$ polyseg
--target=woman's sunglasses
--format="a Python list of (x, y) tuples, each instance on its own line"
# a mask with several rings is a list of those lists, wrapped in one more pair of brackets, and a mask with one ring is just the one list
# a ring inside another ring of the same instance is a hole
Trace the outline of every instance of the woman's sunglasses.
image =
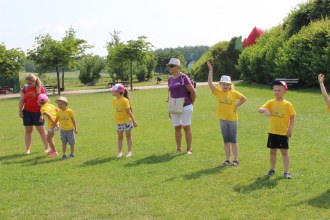
[(169, 68), (173, 68), (177, 65), (168, 65)]

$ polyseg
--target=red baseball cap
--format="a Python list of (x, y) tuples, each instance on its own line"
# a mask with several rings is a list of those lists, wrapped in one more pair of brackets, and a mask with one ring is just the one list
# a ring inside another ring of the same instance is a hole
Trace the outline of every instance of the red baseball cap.
[(284, 87), (286, 91), (287, 89), (288, 91), (288, 87), (286, 83), (287, 82), (277, 80), (273, 80), (275, 81), (272, 81), (272, 85), (280, 85)]

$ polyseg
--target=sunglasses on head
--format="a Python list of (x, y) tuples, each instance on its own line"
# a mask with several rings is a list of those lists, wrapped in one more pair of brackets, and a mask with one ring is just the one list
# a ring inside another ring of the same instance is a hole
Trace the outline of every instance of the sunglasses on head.
[(169, 68), (173, 68), (177, 65), (168, 65)]

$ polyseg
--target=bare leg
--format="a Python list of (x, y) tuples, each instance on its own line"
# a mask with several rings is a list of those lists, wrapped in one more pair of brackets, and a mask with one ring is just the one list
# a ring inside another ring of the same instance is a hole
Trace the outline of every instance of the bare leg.
[(70, 145), (71, 154), (74, 155), (75, 145), (76, 144), (71, 144), (73, 145)]
[(284, 172), (288, 172), (289, 168), (289, 158), (288, 149), (281, 149), (282, 159), (283, 157)]
[(181, 151), (182, 145), (181, 147), (182, 134), (181, 129), (182, 131), (182, 127), (180, 124), (179, 126), (175, 126), (175, 137), (177, 148), (178, 149), (180, 149)]
[(54, 140), (53, 136), (54, 137), (55, 132), (47, 132), (47, 140), (50, 147), (52, 151), (52, 152), (56, 152), (56, 149)]
[(225, 144), (224, 142), (224, 148), (226, 159), (226, 160), (230, 161), (231, 152), (230, 149), (230, 142), (226, 142)]
[(185, 136), (187, 148), (187, 152), (191, 150), (192, 138), (192, 134), (190, 125), (186, 126), (183, 126), (184, 132), (185, 132)]
[(270, 165), (271, 169), (275, 170), (276, 161), (276, 157), (277, 149), (270, 149)]
[(25, 141), (26, 153), (29, 154), (30, 149), (31, 145), (32, 137), (33, 126), (25, 126)]
[(132, 141), (131, 130), (126, 130), (128, 131), (125, 131), (127, 142), (128, 149), (128, 153), (132, 151)]
[(118, 154), (121, 153), (122, 153), (123, 143), (123, 135), (124, 131), (117, 131), (118, 137), (118, 144), (117, 142), (118, 149)]
[(45, 150), (48, 150), (48, 147), (47, 134), (44, 126), (36, 126), (36, 128), (39, 133), (42, 140), (44, 144)]
[(66, 155), (66, 144), (63, 144), (62, 147), (63, 155)]
[(233, 155), (234, 157), (234, 161), (238, 161), (238, 144), (236, 143), (231, 143)]

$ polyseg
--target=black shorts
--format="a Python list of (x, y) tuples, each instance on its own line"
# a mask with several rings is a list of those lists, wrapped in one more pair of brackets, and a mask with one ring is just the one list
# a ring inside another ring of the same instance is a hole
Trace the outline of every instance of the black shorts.
[(44, 124), (44, 120), (40, 112), (29, 112), (25, 110), (23, 110), (23, 125), (26, 126), (43, 126)]
[(269, 133), (267, 144), (267, 147), (273, 149), (289, 149), (288, 138), (288, 137), (284, 135), (280, 135)]

